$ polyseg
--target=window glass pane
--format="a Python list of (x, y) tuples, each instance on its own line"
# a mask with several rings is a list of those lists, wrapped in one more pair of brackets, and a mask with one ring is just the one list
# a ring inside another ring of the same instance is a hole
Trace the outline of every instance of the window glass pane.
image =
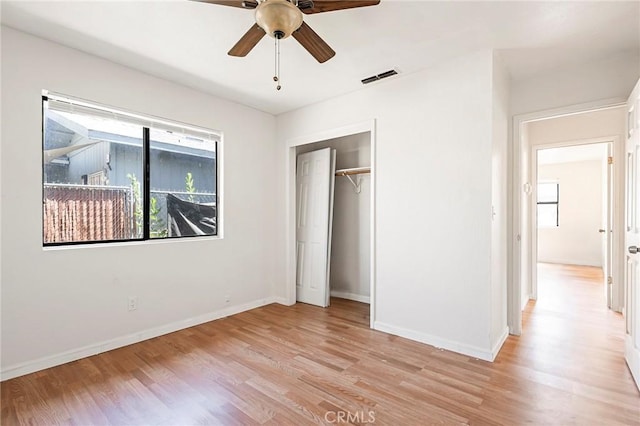
[(43, 244), (57, 244), (136, 239), (207, 235), (218, 235), (217, 174), (217, 146), (220, 136), (216, 132), (184, 124), (122, 111), (48, 93), (43, 102), (44, 135), (43, 140)]
[(97, 113), (93, 116), (87, 107), (81, 112), (54, 110), (45, 101), (44, 116), (43, 164), (43, 240), (45, 244), (56, 243), (142, 239), (143, 214), (142, 216), (143, 172), (142, 126), (120, 122)]
[(150, 237), (156, 238), (203, 235), (217, 235), (216, 174), (216, 142), (213, 136), (209, 138), (202, 134), (194, 134), (151, 128), (150, 136)]
[(558, 202), (558, 183), (539, 183), (537, 192), (538, 202)]
[(558, 227), (558, 204), (537, 204), (537, 213), (538, 227)]

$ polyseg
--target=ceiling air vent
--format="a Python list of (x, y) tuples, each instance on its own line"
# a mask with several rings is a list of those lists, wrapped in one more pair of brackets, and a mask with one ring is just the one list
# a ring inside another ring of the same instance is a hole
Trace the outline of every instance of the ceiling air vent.
[(398, 74), (398, 72), (394, 70), (390, 70), (370, 77), (368, 77), (360, 81), (364, 84), (367, 84)]

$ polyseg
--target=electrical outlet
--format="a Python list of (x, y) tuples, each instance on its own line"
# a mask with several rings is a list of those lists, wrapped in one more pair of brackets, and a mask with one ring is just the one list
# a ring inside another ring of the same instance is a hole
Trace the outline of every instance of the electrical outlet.
[(138, 298), (135, 296), (130, 296), (128, 299), (128, 309), (129, 311), (133, 311), (137, 309), (138, 303)]
[(225, 297), (225, 303), (229, 303), (231, 299), (231, 296), (228, 294), (226, 294)]

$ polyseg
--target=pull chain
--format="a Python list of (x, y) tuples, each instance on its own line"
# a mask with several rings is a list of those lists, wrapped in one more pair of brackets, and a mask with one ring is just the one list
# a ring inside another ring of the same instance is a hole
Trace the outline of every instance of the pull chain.
[(280, 38), (276, 36), (275, 39), (275, 76), (274, 74), (273, 80), (277, 83), (276, 90), (281, 90), (280, 79)]

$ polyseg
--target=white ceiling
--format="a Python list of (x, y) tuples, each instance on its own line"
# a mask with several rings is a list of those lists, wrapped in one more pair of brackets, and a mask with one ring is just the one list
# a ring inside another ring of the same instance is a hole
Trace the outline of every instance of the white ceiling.
[(4, 1), (0, 2), (2, 23), (148, 73), (275, 114), (280, 113), (363, 88), (360, 79), (394, 68), (402, 75), (415, 72), (451, 58), (482, 48), (498, 49), (513, 79), (517, 81), (554, 68), (584, 63), (627, 52), (640, 50), (640, 2), (524, 1), (470, 2), (381, 0), (381, 5), (305, 16), (305, 20), (338, 54), (325, 64), (319, 64), (292, 38), (283, 41), (281, 48), (281, 74), (283, 89), (277, 93), (273, 82), (274, 58), (273, 40), (266, 36), (245, 58), (228, 57), (226, 53), (254, 22), (253, 11), (183, 0), (129, 1)]
[(588, 144), (557, 148), (542, 149), (537, 152), (538, 165), (545, 165), (561, 163), (585, 161), (605, 160), (607, 155), (607, 143), (596, 143), (594, 144)]

